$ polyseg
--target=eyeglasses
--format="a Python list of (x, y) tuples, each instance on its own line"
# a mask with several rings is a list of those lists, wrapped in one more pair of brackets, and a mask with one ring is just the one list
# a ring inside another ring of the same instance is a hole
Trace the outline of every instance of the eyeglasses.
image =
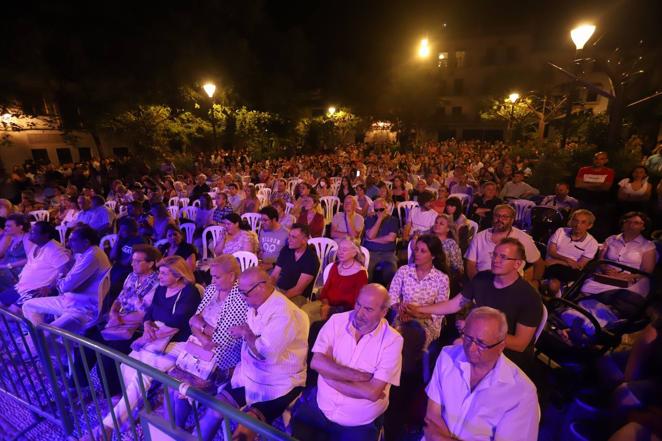
[(238, 292), (241, 294), (245, 297), (246, 297), (257, 287), (262, 284), (266, 283), (266, 281), (262, 281), (258, 282), (249, 289), (245, 291), (239, 288), (238, 287)]
[(463, 343), (467, 345), (475, 344), (480, 352), (488, 350), (493, 348), (497, 346), (502, 343), (506, 339), (503, 339), (493, 344), (489, 345), (477, 339), (466, 334), (462, 334)]
[(387, 209), (383, 208), (375, 208), (374, 211), (377, 212), (383, 212)]
[(494, 252), (490, 252), (492, 253), (489, 253), (492, 260), (497, 260), (497, 258), (501, 260), (510, 260), (514, 261), (517, 260), (521, 260), (523, 259), (509, 257), (503, 254), (499, 254)]

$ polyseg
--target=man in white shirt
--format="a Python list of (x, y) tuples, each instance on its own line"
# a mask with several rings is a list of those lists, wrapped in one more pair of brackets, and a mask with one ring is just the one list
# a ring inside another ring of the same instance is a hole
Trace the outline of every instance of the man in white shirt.
[(518, 367), (502, 354), (507, 332), (507, 323), (504, 314), (490, 307), (480, 307), (471, 311), (466, 321), (461, 345), (446, 346), (437, 360), (432, 378), (427, 388), (428, 402), (424, 431), (425, 441), (439, 441), (464, 440), (481, 441), (486, 440), (531, 441), (537, 439), (540, 412), (535, 385), (529, 379)]
[(15, 286), (0, 293), (0, 302), (6, 306), (14, 305), (21, 306), (28, 300), (37, 297), (48, 296), (58, 276), (65, 272), (70, 259), (69, 252), (58, 242), (51, 239), (54, 228), (47, 222), (41, 221), (34, 224), (29, 233), (29, 243), (33, 245), (26, 250), (27, 262), (19, 275), (19, 279)]
[(91, 227), (83, 225), (73, 229), (68, 242), (74, 254), (74, 264), (64, 277), (58, 280), (56, 285), (60, 294), (54, 297), (35, 298), (27, 301), (23, 304), (23, 315), (34, 324), (43, 323), (45, 314), (56, 316), (51, 325), (74, 332), (79, 332), (90, 322), (96, 319), (99, 313), (99, 296), (100, 286), (104, 278), (110, 269), (111, 265), (105, 253), (98, 245), (99, 239), (97, 234)]
[(434, 196), (430, 191), (424, 190), (418, 197), (419, 207), (413, 208), (409, 214), (409, 217), (403, 231), (403, 237), (405, 240), (409, 239), (410, 234), (423, 233), (429, 231), (434, 224), (438, 213), (429, 206), (434, 201)]
[(384, 318), (389, 306), (388, 290), (378, 284), (370, 284), (361, 288), (354, 310), (333, 315), (322, 328), (312, 350), (314, 354), (310, 367), (319, 373), (317, 387), (306, 391), (295, 412), (292, 423), (294, 437), (300, 440), (377, 440), (383, 423), (383, 414), (388, 406), (390, 385), (398, 386), (401, 372), (403, 338), (392, 328)]
[(507, 237), (514, 238), (520, 241), (525, 248), (526, 262), (533, 265), (533, 273), (530, 281), (536, 288), (544, 273), (545, 265), (540, 253), (533, 240), (527, 233), (513, 226), (516, 213), (514, 208), (506, 204), (495, 206), (493, 213), (493, 226), (476, 234), (465, 253), (466, 269), (467, 276), (471, 279), (479, 272), (491, 269), (491, 255), (497, 244)]
[[(264, 270), (255, 267), (245, 270), (239, 277), (238, 286), (239, 292), (244, 295), (249, 308), (245, 325), (231, 328), (230, 332), (234, 337), (243, 339), (240, 362), (233, 374), (230, 388), (222, 391), (220, 398), (237, 408), (248, 404), (246, 411), (255, 417), (270, 424), (278, 417), (302, 391), (306, 380), (306, 360), (308, 349), (308, 341), (309, 323), (307, 315), (284, 295), (276, 290), (268, 274)], [(236, 430), (233, 438), (251, 440), (255, 439), (255, 434), (244, 426), (239, 426)]]

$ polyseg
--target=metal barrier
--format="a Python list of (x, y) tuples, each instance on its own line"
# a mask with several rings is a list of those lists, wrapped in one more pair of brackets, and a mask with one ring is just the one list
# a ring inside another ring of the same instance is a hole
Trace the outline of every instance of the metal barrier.
[[(102, 424), (103, 417), (108, 414), (112, 417), (115, 434), (130, 435), (131, 439), (153, 439), (156, 433), (178, 440), (203, 440), (200, 428), (201, 406), (223, 416), (221, 428), (224, 440), (231, 440), (231, 424), (240, 424), (252, 430), (267, 440), (294, 440), (290, 436), (232, 407), (210, 395), (192, 387), (181, 388), (182, 383), (155, 368), (90, 339), (50, 325), (34, 326), (25, 319), (0, 308), (0, 392), (10, 396), (39, 416), (59, 425), (67, 435), (80, 437), (93, 434), (96, 427)], [(175, 424), (171, 391), (179, 391), (192, 401), (193, 435)], [(108, 376), (115, 373), (106, 371), (109, 360), (118, 377), (121, 387), (121, 397), (128, 410), (128, 428), (124, 430), (116, 416), (109, 388)], [(121, 364), (137, 370), (139, 391), (144, 408), (137, 414), (138, 404), (130, 404), (121, 370)], [(159, 393), (150, 393), (150, 388), (145, 386), (145, 376), (162, 385), (164, 416), (157, 412)], [(95, 435), (95, 439), (112, 440), (102, 431)]]

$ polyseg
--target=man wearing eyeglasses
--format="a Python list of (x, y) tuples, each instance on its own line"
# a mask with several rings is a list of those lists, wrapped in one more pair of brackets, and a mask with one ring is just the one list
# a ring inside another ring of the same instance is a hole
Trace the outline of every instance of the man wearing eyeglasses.
[(526, 370), (533, 359), (533, 341), (536, 330), (542, 318), (542, 301), (537, 291), (519, 275), (519, 271), (525, 262), (525, 247), (515, 238), (505, 238), (495, 248), (491, 255), (491, 271), (485, 271), (480, 273), (464, 286), (463, 293), (448, 301), (425, 306), (407, 305), (405, 311), (415, 317), (425, 314), (446, 315), (458, 312), (465, 306), (472, 303), (478, 306), (488, 306), (503, 312), (507, 320), (508, 334), (505, 341), (506, 355), (519, 366)]
[(395, 255), (397, 234), (399, 228), (397, 219), (388, 212), (386, 201), (382, 198), (376, 198), (373, 203), (373, 208), (374, 214), (366, 218), (365, 225), (365, 235), (363, 241), (363, 246), (369, 250), (370, 258), (368, 269), (369, 275), (369, 279), (372, 279), (373, 272), (378, 263), (387, 262), (393, 266), (394, 270), (397, 268), (397, 259)]
[(491, 254), (503, 238), (513, 238), (517, 240), (524, 246), (525, 252), (524, 260), (533, 266), (532, 284), (537, 287), (545, 268), (544, 261), (532, 238), (525, 232), (513, 226), (516, 215), (515, 209), (509, 205), (504, 204), (494, 207), (492, 227), (477, 233), (471, 242), (465, 254), (466, 267), (466, 274), (471, 279), (479, 272), (489, 270), (491, 266)]
[(425, 441), (486, 440), (532, 441), (537, 439), (540, 413), (535, 385), (516, 365), (503, 355), (507, 337), (508, 325), (504, 313), (489, 307), (480, 307), (471, 311), (466, 321), (461, 345), (446, 346), (437, 360), (432, 378), (427, 387), (428, 403), (424, 429)]
[[(244, 296), (249, 307), (246, 324), (229, 329), (233, 337), (243, 339), (240, 362), (235, 369), (231, 382), (231, 388), (226, 388), (221, 394), (221, 399), (238, 408), (248, 404), (246, 412), (270, 425), (302, 391), (306, 380), (306, 362), (308, 343), (309, 322), (307, 315), (280, 292), (276, 290), (268, 274), (264, 270), (254, 267), (246, 270), (240, 275), (238, 282), (238, 290)], [(255, 440), (255, 434), (246, 427), (238, 426), (233, 439)]]

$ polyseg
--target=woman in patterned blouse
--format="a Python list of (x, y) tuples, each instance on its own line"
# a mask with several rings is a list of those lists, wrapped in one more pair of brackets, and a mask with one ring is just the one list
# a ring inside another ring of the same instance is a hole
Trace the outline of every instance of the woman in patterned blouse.
[(241, 218), (238, 214), (232, 213), (222, 220), (221, 224), (225, 229), (225, 235), (219, 239), (214, 250), (214, 255), (231, 254), (238, 251), (247, 251), (256, 254), (258, 245), (257, 235), (252, 231), (246, 221)]
[(407, 312), (406, 305), (410, 304), (425, 305), (447, 300), (449, 296), (449, 278), (447, 274), (446, 263), (441, 242), (436, 236), (427, 234), (419, 237), (416, 241), (414, 247), (414, 263), (399, 268), (390, 285), (389, 294), (392, 307), (397, 313), (396, 324), (404, 338), (403, 355), (403, 373), (414, 371), (417, 362), (432, 341), (439, 337), (442, 324), (443, 317), (425, 314), (414, 317)]
[[(212, 260), (210, 267), (212, 282), (207, 288), (196, 313), (189, 321), (192, 333), (187, 343), (187, 350), (178, 356), (175, 371), (184, 371), (204, 380), (214, 379), (219, 384), (224, 383), (231, 375), (231, 371), (240, 360), (242, 340), (232, 337), (229, 332), (230, 327), (243, 325), (246, 321), (248, 307), (243, 296), (239, 293), (237, 281), (241, 270), (237, 261), (232, 255), (224, 254)], [(187, 398), (174, 391), (173, 393), (176, 425), (183, 429), (192, 408)], [(213, 439), (221, 421), (212, 411), (208, 411), (200, 420), (201, 436), (203, 440)], [(194, 349), (189, 345), (197, 345)]]

